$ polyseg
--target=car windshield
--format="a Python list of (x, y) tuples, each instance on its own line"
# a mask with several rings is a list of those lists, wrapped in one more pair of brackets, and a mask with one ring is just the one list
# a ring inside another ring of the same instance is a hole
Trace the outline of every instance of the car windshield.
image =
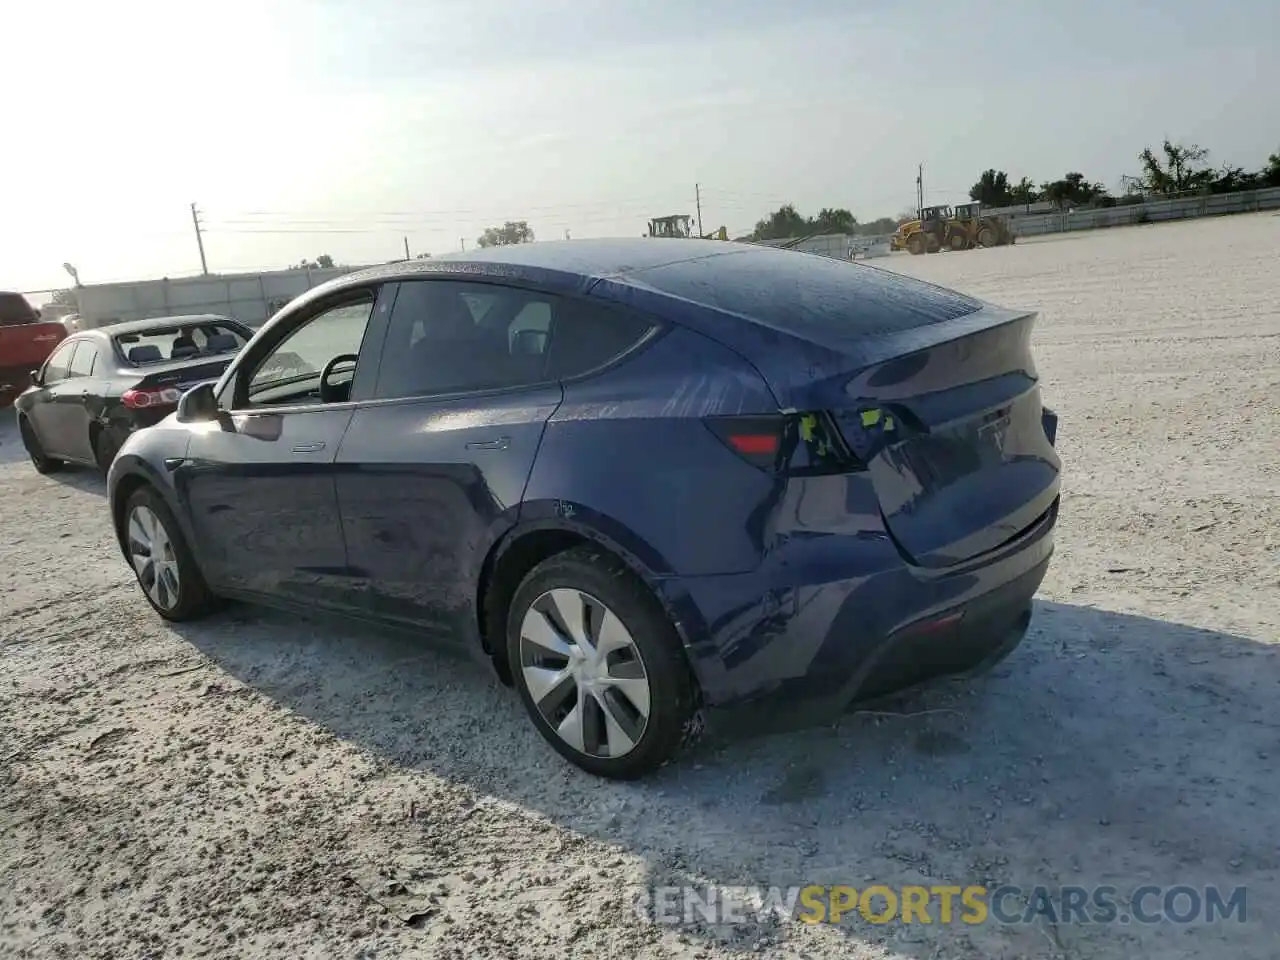
[(156, 328), (138, 332), (117, 334), (113, 339), (120, 355), (131, 364), (142, 365), (236, 353), (248, 341), (236, 326), (215, 321), (204, 321)]

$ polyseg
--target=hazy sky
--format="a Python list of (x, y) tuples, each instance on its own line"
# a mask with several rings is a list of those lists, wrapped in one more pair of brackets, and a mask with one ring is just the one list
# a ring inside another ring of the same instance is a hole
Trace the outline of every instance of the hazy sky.
[(1122, 174), (1138, 172), (1137, 152), (1166, 136), (1207, 146), (1214, 162), (1257, 168), (1280, 146), (1280, 6), (1275, 0), (1205, 2), (926, 0), (578, 0), (232, 0), (196, 5), (182, 0), (23, 4), (7, 14), (0, 82), (4, 135), (0, 158), (0, 288), (30, 290), (66, 284), (61, 263), (75, 263), (84, 282), (199, 272), (188, 204), (197, 201), (208, 226), (206, 249), (211, 271), (278, 266), (326, 252), (345, 262), (381, 261), (402, 255), (405, 234), (414, 253), (452, 250), (503, 219), (528, 219), (539, 238), (642, 234), (649, 216), (694, 212), (694, 183), (703, 185), (703, 228), (744, 232), (780, 202), (793, 201), (804, 213), (844, 205), (863, 221), (914, 207), (915, 164), (923, 160), (929, 200), (959, 202), (983, 169), (992, 166), (1042, 181), (1075, 169), (1116, 189)]

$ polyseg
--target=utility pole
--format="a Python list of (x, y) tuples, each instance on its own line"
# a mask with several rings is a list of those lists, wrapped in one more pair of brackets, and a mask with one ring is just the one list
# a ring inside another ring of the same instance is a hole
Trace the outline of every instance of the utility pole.
[(460, 237), (460, 240), (461, 250), (465, 252), (466, 249), (465, 244), (465, 238)]
[(698, 237), (702, 237), (703, 233), (700, 197), (700, 185), (695, 182), (695, 195), (697, 214)]
[(918, 216), (922, 216), (923, 212), (923, 200), (924, 196), (923, 185), (923, 165), (921, 162), (918, 167), (917, 187), (918, 205)]
[(192, 202), (190, 206), (193, 223), (199, 251), (203, 275), (208, 275), (207, 262), (202, 240), (201, 227), (198, 213), (196, 203)]
[(408, 237), (406, 236), (402, 239), (404, 239), (404, 245), (405, 259), (407, 260), (411, 259)]

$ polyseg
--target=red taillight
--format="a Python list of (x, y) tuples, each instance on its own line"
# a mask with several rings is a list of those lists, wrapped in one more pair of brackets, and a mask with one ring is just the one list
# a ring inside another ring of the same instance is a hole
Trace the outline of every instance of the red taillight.
[(718, 416), (706, 418), (703, 422), (727, 447), (749, 463), (762, 469), (794, 475), (809, 475), (825, 473), (843, 473), (864, 468), (848, 451), (825, 413), (780, 413), (769, 415)]
[(725, 438), (729, 445), (739, 453), (750, 456), (769, 455), (776, 454), (780, 447), (780, 437), (776, 435), (744, 433), (746, 434), (731, 434)]
[(787, 421), (784, 415), (754, 415), (713, 417), (704, 421), (709, 429), (728, 447), (751, 464), (763, 468), (770, 468), (777, 465)]
[(125, 406), (131, 409), (144, 409), (161, 406), (176, 404), (182, 392), (174, 388), (159, 388), (137, 389), (128, 389), (123, 393), (121, 399)]

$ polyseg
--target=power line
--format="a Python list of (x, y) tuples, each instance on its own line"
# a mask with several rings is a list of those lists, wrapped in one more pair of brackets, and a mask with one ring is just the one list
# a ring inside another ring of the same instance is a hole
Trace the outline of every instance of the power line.
[[(310, 217), (324, 220), (347, 219), (389, 219), (420, 218), (424, 216), (493, 216), (498, 207), (482, 208), (424, 209), (406, 210), (350, 210), (339, 214), (318, 216), (315, 210), (288, 209), (231, 211), (229, 215), (219, 219), (253, 218), (257, 217), (303, 219)], [(659, 197), (646, 197), (537, 205), (519, 205), (528, 214), (592, 208), (608, 208), (639, 205), (656, 206), (670, 202), (671, 196)]]

